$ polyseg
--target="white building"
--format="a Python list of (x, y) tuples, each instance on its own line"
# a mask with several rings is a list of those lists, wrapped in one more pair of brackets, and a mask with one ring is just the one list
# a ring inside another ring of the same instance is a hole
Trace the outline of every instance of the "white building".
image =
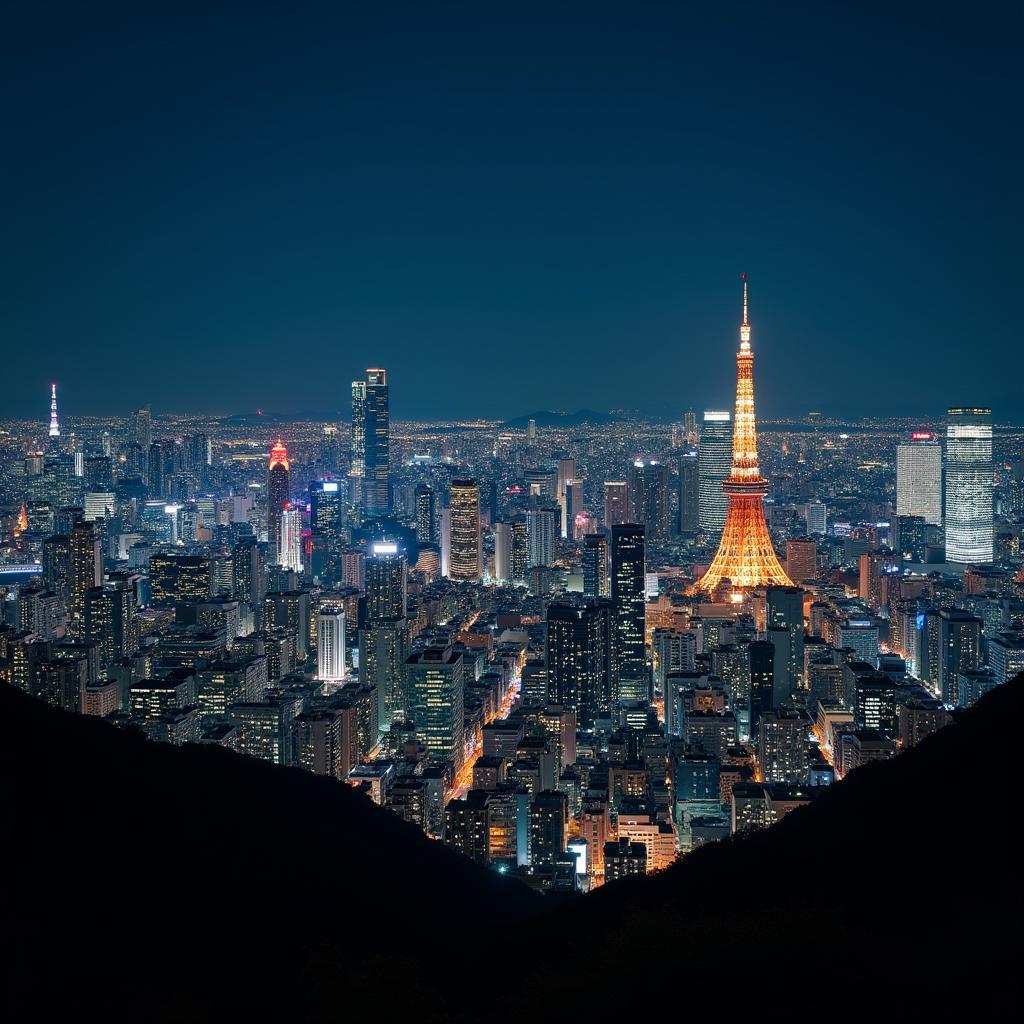
[(948, 409), (946, 485), (946, 557), (949, 562), (972, 564), (991, 562), (993, 558), (994, 536), (992, 418), (991, 409), (958, 407)]
[(302, 524), (301, 511), (297, 508), (289, 506), (281, 512), (281, 533), (280, 550), (278, 554), (278, 565), (299, 572), (303, 570), (302, 553)]
[(897, 516), (921, 516), (926, 523), (942, 525), (942, 453), (941, 446), (930, 433), (922, 431), (912, 435), (911, 442), (897, 445)]
[(319, 609), (317, 625), (318, 655), (318, 677), (321, 682), (330, 683), (339, 683), (344, 681), (346, 676), (345, 617), (344, 609), (338, 606), (326, 605)]

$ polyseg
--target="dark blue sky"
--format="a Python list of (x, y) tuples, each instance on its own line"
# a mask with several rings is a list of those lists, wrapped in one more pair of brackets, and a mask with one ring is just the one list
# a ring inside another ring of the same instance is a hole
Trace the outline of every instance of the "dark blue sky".
[(750, 274), (759, 413), (940, 413), (948, 403), (991, 403), (999, 420), (1024, 420), (1020, 331), (1022, 119), (1021, 20), (1015, 5), (856, 4), (512, 3), (207, 3), (37, 4), (5, 19), (0, 35), (4, 200), (0, 255), (4, 414), (46, 416), (48, 380), (60, 381), (66, 413), (118, 412), (148, 400), (158, 411), (345, 410), (351, 378), (369, 364), (390, 369), (393, 416), (515, 415), (541, 408), (629, 407), (664, 415), (731, 401), (740, 271)]

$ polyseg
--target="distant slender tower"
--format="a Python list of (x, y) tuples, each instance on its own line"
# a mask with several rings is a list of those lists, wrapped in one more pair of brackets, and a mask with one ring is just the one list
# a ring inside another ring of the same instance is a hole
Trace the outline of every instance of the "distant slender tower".
[(49, 432), (49, 438), (60, 438), (60, 431), (58, 423), (56, 388), (55, 382), (51, 387), (50, 417)]
[(267, 512), (268, 538), (273, 562), (277, 563), (281, 553), (281, 515), (290, 502), (290, 467), (286, 445), (279, 439), (272, 448), (268, 467), (267, 490)]
[(751, 330), (748, 314), (747, 279), (743, 274), (743, 318), (740, 330), (740, 349), (737, 356), (737, 384), (734, 425), (732, 471), (722, 486), (728, 500), (728, 511), (719, 547), (711, 566), (697, 585), (699, 590), (712, 594), (726, 579), (738, 591), (766, 585), (792, 586), (775, 553), (765, 522), (763, 502), (769, 483), (761, 474), (758, 459), (752, 373), (753, 357), (750, 340)]

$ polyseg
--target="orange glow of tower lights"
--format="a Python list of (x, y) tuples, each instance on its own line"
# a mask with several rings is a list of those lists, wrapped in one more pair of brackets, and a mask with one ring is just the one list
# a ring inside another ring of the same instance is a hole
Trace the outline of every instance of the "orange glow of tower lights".
[(732, 600), (741, 597), (740, 591), (766, 585), (792, 585), (781, 566), (773, 548), (764, 517), (763, 498), (767, 491), (768, 482), (760, 473), (757, 444), (753, 389), (753, 357), (749, 316), (747, 277), (743, 274), (743, 318), (740, 327), (740, 347), (737, 356), (737, 382), (732, 469), (730, 476), (722, 485), (729, 502), (726, 521), (717, 553), (707, 572), (696, 585), (699, 590), (711, 593), (726, 579), (736, 588)]

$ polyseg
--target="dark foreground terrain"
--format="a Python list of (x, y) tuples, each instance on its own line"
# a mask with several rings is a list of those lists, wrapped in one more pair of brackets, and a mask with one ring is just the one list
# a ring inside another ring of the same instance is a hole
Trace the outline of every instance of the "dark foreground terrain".
[(770, 830), (701, 850), (658, 876), (608, 886), (589, 897), (552, 905), (458, 856), (341, 784), (203, 747), (153, 745), (101, 722), (59, 712), (0, 686), (0, 969), (7, 1020), (50, 1019), (58, 1012), (78, 1019), (197, 1020), (267, 1019), (465, 1021), (673, 1020), (767, 1018), (882, 1020), (967, 1009), (983, 1020), (1019, 1011), (1024, 893), (1018, 833), (1020, 731), (1024, 710), (1024, 677), (993, 693), (957, 723), (894, 761), (867, 766)]

